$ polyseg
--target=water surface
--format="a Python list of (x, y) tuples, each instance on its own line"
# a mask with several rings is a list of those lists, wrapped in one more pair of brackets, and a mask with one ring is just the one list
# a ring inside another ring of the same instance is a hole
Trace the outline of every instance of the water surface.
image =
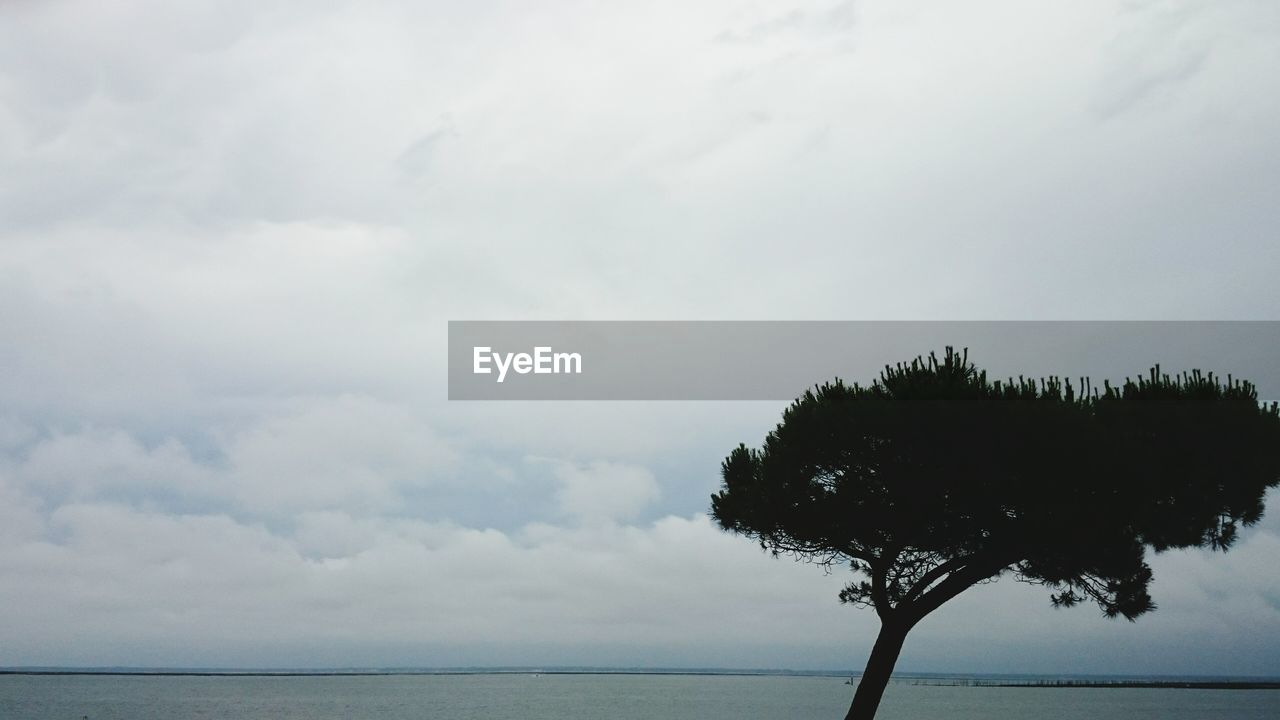
[[(286, 676), (124, 676), (0, 675), (0, 718), (7, 720), (172, 720), (189, 719), (264, 720), (425, 720), (556, 720), (621, 719), (760, 720), (842, 718), (853, 691), (840, 678), (776, 676), (584, 675), (493, 674), (489, 675)], [(962, 720), (1177, 719), (1273, 720), (1280, 716), (1280, 690), (1230, 690), (1119, 688), (948, 687), (895, 681), (887, 690), (878, 719), (900, 720), (943, 717)]]

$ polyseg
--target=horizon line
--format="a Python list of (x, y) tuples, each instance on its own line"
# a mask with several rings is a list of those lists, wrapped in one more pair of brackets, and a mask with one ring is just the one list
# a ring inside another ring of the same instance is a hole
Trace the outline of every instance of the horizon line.
[[(286, 677), (318, 676), (413, 676), (535, 674), (562, 675), (679, 675), (853, 677), (861, 676), (862, 671), (845, 669), (744, 668), (718, 667), (554, 665), (396, 666), (265, 667), (243, 666), (155, 666), (109, 665), (87, 666), (55, 665), (0, 665), (0, 675), (181, 676)], [(1044, 672), (980, 672), (903, 670), (894, 672), (893, 677), (912, 678), (1054, 678), (1061, 679), (1084, 678), (1134, 679), (1280, 680), (1280, 675), (1242, 674), (1219, 674)]]

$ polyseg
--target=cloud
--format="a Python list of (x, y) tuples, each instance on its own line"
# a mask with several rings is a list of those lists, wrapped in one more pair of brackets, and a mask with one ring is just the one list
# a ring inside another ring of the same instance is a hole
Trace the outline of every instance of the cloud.
[[(0, 624), (7, 639), (0, 664), (113, 664), (124, 651), (136, 662), (170, 665), (317, 665), (364, 657), (379, 664), (432, 665), (604, 662), (736, 666), (848, 667), (859, 663), (876, 630), (873, 614), (842, 607), (834, 599), (844, 573), (826, 575), (814, 566), (770, 558), (751, 542), (723, 533), (705, 516), (666, 516), (646, 524), (585, 523), (568, 526), (536, 522), (508, 532), (416, 519), (353, 515), (341, 510), (305, 512), (289, 531), (221, 514), (171, 513), (103, 501), (64, 503), (45, 518), (2, 482), (7, 539), (0, 551), (0, 568), (10, 580), (0, 590), (7, 611)], [(903, 667), (918, 670), (1089, 672), (1202, 672), (1206, 657), (1223, 673), (1255, 672), (1275, 654), (1261, 639), (1280, 622), (1269, 566), (1278, 542), (1273, 534), (1254, 533), (1224, 558), (1199, 552), (1157, 557), (1154, 594), (1162, 609), (1134, 624), (1107, 621), (1090, 608), (1051, 610), (1044, 590), (1004, 581), (969, 591), (926, 620), (909, 640)], [(1198, 644), (1191, 655), (1175, 649), (1190, 637)]]
[(9, 467), (17, 484), (54, 507), (67, 503), (104, 501), (178, 510), (214, 507), (246, 517), (282, 519), (299, 512), (341, 509), (354, 515), (402, 510), (406, 496), (424, 487), (452, 484), (459, 469), (460, 453), (430, 428), (403, 409), (358, 396), (339, 396), (300, 402), (288, 413), (263, 416), (247, 427), (215, 434), (204, 458), (197, 457), (188, 446), (173, 436), (149, 445), (120, 430), (109, 431), (90, 427), (76, 432), (56, 432), (29, 445)]
[(311, 405), (287, 417), (269, 419), (234, 436), (227, 447), (225, 460), (238, 496), (248, 509), (271, 512), (323, 509), (342, 509), (357, 513), (393, 510), (399, 506), (399, 490), (447, 480), (459, 470), (459, 455), (429, 427), (404, 410), (359, 397), (345, 396)]
[[(175, 515), (142, 511), (111, 504), (67, 504), (51, 515), (50, 526), (62, 539), (56, 543), (29, 537), (0, 549), (0, 567), (13, 579), (0, 592), (11, 611), (0, 621), (8, 641), (0, 662), (110, 663), (118, 647), (145, 648), (148, 661), (186, 665), (208, 663), (312, 663), (290, 649), (316, 644), (367, 654), (372, 649), (389, 653), (385, 662), (412, 664), (458, 664), (471, 661), (516, 662), (533, 647), (579, 647), (589, 654), (605, 648), (633, 647), (671, 657), (708, 658), (724, 650), (699, 651), (703, 641), (726, 645), (830, 643), (825, 630), (777, 630), (743, 639), (737, 629), (763, 613), (787, 617), (814, 603), (836, 615), (831, 580), (805, 566), (771, 562), (750, 545), (722, 535), (704, 517), (668, 517), (647, 526), (592, 525), (574, 529), (539, 524), (513, 534), (417, 521), (360, 520), (339, 512), (305, 515), (297, 538), (275, 535), (261, 526), (220, 515)], [(329, 544), (330, 553), (312, 554), (315, 540)], [(265, 638), (273, 648), (258, 655)], [(686, 591), (695, 580), (702, 592)]]
[(38, 494), (54, 506), (101, 498), (140, 499), (157, 495), (196, 501), (209, 498), (214, 482), (212, 471), (195, 463), (186, 447), (171, 438), (149, 449), (124, 432), (89, 429), (73, 434), (58, 433), (31, 446), (14, 470), (15, 477), (31, 492)]
[(582, 465), (562, 461), (554, 463), (554, 472), (561, 485), (556, 495), (562, 512), (581, 521), (633, 519), (644, 508), (659, 498), (660, 490), (659, 485), (651, 472), (644, 468), (625, 464), (597, 461)]
[[(836, 666), (859, 662), (875, 620), (833, 603), (844, 577), (771, 559), (703, 518), (725, 451), (760, 439), (778, 418), (778, 404), (447, 403), (444, 390), (445, 322), (450, 319), (1261, 318), (1276, 306), (1280, 99), (1264, 82), (1276, 70), (1274, 2), (1083, 3), (1046, 7), (1006, 0), (951, 5), (915, 2), (649, 3), (642, 6), (513, 3), (206, 2), (202, 4), (62, 2), (0, 4), (0, 369), (0, 637), (0, 664), (367, 664), (568, 663)], [(1050, 613), (1041, 592), (1004, 582), (977, 590), (920, 627), (903, 663), (916, 669), (1193, 670), (1203, 657), (1230, 671), (1260, 672), (1280, 661), (1255, 639), (1274, 636), (1277, 591), (1269, 573), (1276, 529), (1270, 519), (1228, 556), (1174, 555), (1157, 558), (1157, 613), (1132, 627), (1103, 623), (1086, 610)], [(987, 643), (993, 617), (1004, 639)]]

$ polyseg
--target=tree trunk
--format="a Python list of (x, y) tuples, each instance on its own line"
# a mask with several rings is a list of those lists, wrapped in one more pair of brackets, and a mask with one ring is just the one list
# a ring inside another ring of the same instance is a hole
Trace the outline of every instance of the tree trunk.
[(883, 694), (897, 660), (910, 625), (896, 622), (884, 622), (882, 626), (857, 688), (845, 720), (872, 720), (877, 710)]

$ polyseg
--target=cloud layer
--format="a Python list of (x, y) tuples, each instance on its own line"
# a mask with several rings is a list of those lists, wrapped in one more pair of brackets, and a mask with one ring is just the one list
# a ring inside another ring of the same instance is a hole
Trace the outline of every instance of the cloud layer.
[[(61, 0), (0, 8), (0, 507), (0, 665), (342, 665), (585, 664), (846, 667), (862, 662), (875, 619), (834, 603), (844, 577), (773, 558), (713, 527), (703, 514), (725, 452), (763, 437), (782, 409), (773, 404), (448, 404), (443, 398), (446, 319), (1275, 318), (1280, 216), (1280, 98), (1265, 82), (1279, 71), (1280, 9), (1264, 0), (1085, 2), (1049, 9), (1016, 2), (738, 2), (602, 4), (273, 2), (95, 3)], [(1042, 592), (1007, 582), (976, 589), (923, 624), (903, 655), (905, 669), (1265, 673), (1280, 662), (1267, 640), (1280, 631), (1277, 523), (1269, 519), (1224, 558), (1189, 552), (1156, 558), (1158, 612), (1132, 626), (1104, 622), (1088, 609), (1052, 613)]]

